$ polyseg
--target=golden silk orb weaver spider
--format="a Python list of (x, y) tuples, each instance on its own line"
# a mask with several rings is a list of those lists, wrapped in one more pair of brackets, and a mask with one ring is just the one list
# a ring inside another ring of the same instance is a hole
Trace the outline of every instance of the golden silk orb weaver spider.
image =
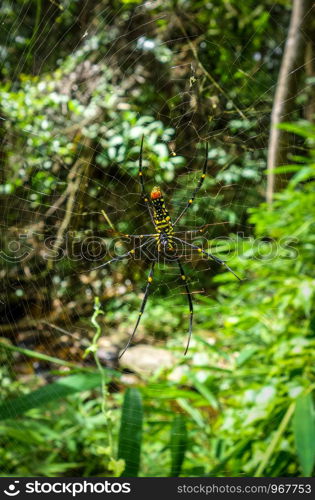
[[(223, 266), (239, 280), (242, 281), (227, 264), (227, 263), (209, 252), (205, 251), (200, 247), (184, 240), (176, 235), (184, 232), (176, 233), (174, 228), (192, 204), (204, 181), (206, 174), (208, 159), (208, 143), (206, 143), (205, 158), (202, 173), (196, 186), (190, 198), (187, 202), (185, 206), (173, 222), (165, 203), (162, 192), (159, 186), (154, 186), (149, 197), (146, 192), (143, 175), (143, 167), (142, 162), (144, 137), (142, 137), (140, 149), (139, 162), (139, 169), (138, 173), (141, 187), (141, 197), (146, 205), (150, 216), (151, 221), (156, 233), (139, 235), (123, 235), (132, 238), (139, 238), (145, 241), (133, 249), (126, 253), (108, 261), (94, 269), (100, 268), (112, 263), (128, 258), (134, 257), (136, 251), (153, 243), (154, 252), (150, 270), (148, 276), (147, 282), (137, 320), (131, 335), (119, 358), (125, 353), (134, 338), (147, 302), (150, 289), (153, 279), (154, 267), (161, 257), (168, 261), (175, 261), (178, 265), (180, 277), (185, 287), (189, 308), (189, 325), (188, 338), (184, 355), (187, 353), (192, 333), (193, 319), (193, 303), (191, 294), (180, 258), (177, 251), (179, 243), (183, 248), (188, 247), (194, 249), (208, 260), (213, 261)], [(196, 233), (204, 231), (202, 229), (195, 231), (184, 231), (187, 233)]]

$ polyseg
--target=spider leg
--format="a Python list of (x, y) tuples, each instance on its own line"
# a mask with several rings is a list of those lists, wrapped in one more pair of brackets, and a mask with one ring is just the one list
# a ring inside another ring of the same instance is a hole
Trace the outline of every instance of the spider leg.
[(126, 351), (131, 343), (134, 337), (140, 322), (142, 315), (144, 311), (149, 293), (150, 285), (152, 284), (153, 278), (153, 273), (155, 264), (154, 260), (151, 265), (151, 268), (149, 273), (146, 287), (145, 292), (140, 309), (139, 313), (138, 318), (133, 331), (126, 345), (123, 350), (120, 354), (118, 359), (120, 359)]
[(125, 238), (142, 239), (147, 237), (151, 237), (156, 238), (159, 234), (160, 233), (141, 234), (133, 234), (118, 232), (120, 231), (110, 229), (110, 230), (107, 231), (107, 233), (111, 233), (111, 235), (114, 235), (121, 238)]
[(154, 240), (150, 239), (149, 239), (137, 247), (122, 255), (114, 258), (96, 267), (91, 269), (91, 271), (104, 267), (114, 262), (116, 262), (122, 260), (126, 258), (134, 255), (136, 250), (137, 250), (143, 247), (149, 243), (155, 242)]
[(141, 239), (145, 237), (151, 237), (155, 238), (155, 237), (159, 236), (159, 233), (145, 234), (139, 234), (135, 235), (131, 234), (121, 233), (123, 237), (134, 238), (134, 239), (138, 238)]
[(182, 211), (176, 219), (173, 225), (174, 226), (177, 224), (189, 207), (193, 204), (194, 200), (202, 185), (206, 176), (207, 165), (208, 159), (208, 143), (206, 143), (205, 159), (202, 174), (194, 191), (191, 197)]
[(175, 237), (172, 237), (176, 240), (177, 240), (183, 244), (191, 247), (198, 250), (198, 252), (203, 254), (207, 256), (209, 260), (212, 260), (221, 265), (222, 265), (230, 272), (240, 281), (242, 281), (242, 279), (226, 264), (227, 263), (209, 252), (204, 251), (203, 249), (196, 245), (191, 244), (179, 238)]
[(192, 333), (193, 313), (193, 304), (191, 294), (187, 283), (186, 278), (184, 271), (184, 270), (179, 259), (177, 261), (179, 268), (182, 281), (183, 280), (186, 291), (186, 293), (188, 301), (190, 314), (189, 323), (189, 330), (187, 343), (184, 355), (186, 355), (188, 350)]
[(141, 196), (143, 199), (147, 207), (151, 220), (154, 226), (154, 221), (151, 209), (150, 204), (149, 198), (145, 190), (145, 186), (144, 183), (142, 166), (143, 150), (144, 134), (142, 137), (140, 149), (139, 164), (139, 170), (138, 174), (140, 179), (141, 187)]
[[(228, 224), (228, 222), (218, 222), (216, 223), (209, 223), (202, 226), (201, 225), (199, 229), (191, 230), (184, 231), (186, 230), (179, 231), (176, 231), (173, 233), (174, 235), (179, 234), (188, 234), (192, 235), (195, 234), (204, 233), (209, 226), (214, 226)], [(154, 236), (156, 235), (151, 235)]]

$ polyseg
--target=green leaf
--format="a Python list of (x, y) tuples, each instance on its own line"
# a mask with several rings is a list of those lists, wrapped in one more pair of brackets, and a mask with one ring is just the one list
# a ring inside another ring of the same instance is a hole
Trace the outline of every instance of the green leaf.
[(85, 373), (83, 374), (77, 374), (62, 378), (60, 380), (44, 386), (28, 394), (23, 395), (13, 399), (6, 400), (0, 407), (0, 419), (16, 417), (33, 408), (41, 406), (49, 403), (52, 401), (65, 397), (74, 393), (92, 389), (100, 385), (101, 381), (100, 373)]
[(187, 433), (186, 422), (184, 415), (178, 415), (174, 418), (171, 430), (170, 449), (171, 447), (171, 470), (170, 477), (178, 477), (180, 474), (182, 466), (184, 460), (187, 447), (188, 439)]
[(134, 477), (138, 476), (139, 469), (142, 437), (142, 429), (143, 413), (142, 398), (140, 393), (137, 389), (131, 388), (126, 391), (122, 411), (119, 437), (118, 452), (118, 459), (123, 459), (125, 462), (125, 469), (123, 475), (125, 477)]
[(240, 367), (245, 364), (248, 360), (250, 360), (257, 350), (257, 347), (255, 346), (249, 346), (242, 350), (236, 360), (236, 364), (239, 368)]
[(293, 419), (293, 428), (297, 452), (302, 470), (304, 476), (310, 477), (314, 468), (315, 456), (315, 421), (314, 406), (312, 397), (312, 393), (311, 394), (303, 395), (298, 398), (296, 403), (296, 407)]
[(200, 411), (191, 404), (190, 405), (190, 401), (184, 398), (179, 398), (176, 400), (180, 407), (188, 413), (196, 423), (198, 426), (204, 429), (205, 425), (205, 422)]
[(306, 121), (301, 121), (297, 123), (284, 123), (278, 124), (277, 128), (290, 132), (294, 133), (308, 139), (315, 139), (315, 127), (310, 125), (310, 123)]
[(298, 172), (301, 168), (303, 166), (294, 164), (290, 164), (288, 165), (284, 165), (277, 167), (273, 169), (267, 169), (263, 171), (265, 174), (272, 173), (272, 172), (278, 174), (293, 172)]
[(268, 446), (262, 457), (262, 459), (255, 473), (255, 477), (261, 477), (266, 467), (270, 464), (271, 458), (275, 451), (283, 435), (287, 428), (290, 421), (295, 410), (295, 403), (291, 403), (287, 409), (283, 417)]
[(24, 443), (28, 445), (32, 444), (39, 445), (43, 444), (43, 440), (42, 436), (33, 429), (26, 429), (23, 425), (21, 430), (13, 425), (5, 425), (0, 425), (0, 434), (1, 438), (6, 437), (6, 439), (10, 438), (10, 439)]
[(237, 442), (235, 446), (230, 449), (229, 448), (229, 453), (227, 453), (213, 469), (211, 469), (208, 475), (211, 477), (213, 477), (219, 474), (222, 470), (226, 470), (226, 465), (228, 461), (235, 457), (243, 456), (246, 449), (248, 449), (249, 443), (249, 439)]
[(46, 355), (46, 354), (23, 348), (0, 341), (0, 348), (8, 351), (17, 352), (29, 357), (56, 364), (64, 366), (71, 368), (79, 369), (81, 371), (85, 371), (90, 372), (93, 370), (82, 367), (78, 364), (70, 362), (54, 357)]
[(70, 463), (72, 462), (63, 463), (55, 462), (50, 464), (44, 463), (41, 465), (37, 464), (38, 470), (38, 472), (43, 474), (46, 477), (59, 475), (59, 476), (68, 471), (77, 468), (82, 467), (82, 463), (78, 462), (77, 462)]

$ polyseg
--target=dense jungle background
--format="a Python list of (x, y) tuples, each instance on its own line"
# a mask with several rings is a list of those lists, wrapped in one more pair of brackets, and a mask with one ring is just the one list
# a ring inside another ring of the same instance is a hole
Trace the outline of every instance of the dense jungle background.
[[(314, 179), (315, 157), (315, 19), (311, 1), (157, 0), (145, 2), (134, 0), (4, 0), (1, 4), (0, 161), (1, 238), (0, 339), (0, 472), (2, 476), (312, 476), (315, 458), (314, 373), (315, 314), (314, 305), (315, 204)], [(150, 234), (154, 231), (139, 184), (138, 162), (143, 135), (143, 172), (147, 191), (160, 184), (173, 221), (193, 195), (201, 174), (208, 142), (207, 176), (195, 200), (177, 225), (181, 238), (199, 245), (225, 261), (243, 279), (239, 282), (224, 266), (202, 257), (193, 249), (181, 258), (194, 304), (193, 334), (188, 352), (185, 356), (190, 311), (185, 286), (174, 263), (159, 261), (143, 315), (133, 343), (122, 357), (118, 358), (133, 330), (143, 298), (150, 263), (147, 256), (126, 258), (102, 267), (110, 257), (128, 252), (136, 241), (124, 234)]]

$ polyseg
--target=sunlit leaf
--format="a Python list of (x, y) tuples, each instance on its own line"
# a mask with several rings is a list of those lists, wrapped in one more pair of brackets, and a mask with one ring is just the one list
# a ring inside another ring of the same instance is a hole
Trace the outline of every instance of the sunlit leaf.
[(171, 434), (170, 446), (171, 452), (171, 477), (177, 477), (180, 475), (182, 466), (184, 459), (188, 443), (188, 438), (186, 426), (186, 421), (184, 415), (176, 415), (172, 423)]
[(118, 459), (123, 459), (125, 462), (125, 468), (123, 474), (124, 477), (134, 477), (138, 475), (140, 464), (140, 459), (142, 436), (142, 425), (143, 415), (142, 400), (140, 392), (136, 389), (132, 388), (126, 391), (122, 410), (118, 448)]
[(297, 452), (303, 473), (304, 476), (311, 476), (314, 467), (315, 459), (315, 414), (314, 410), (313, 397), (311, 393), (301, 396), (297, 399), (293, 422), (293, 428)]

